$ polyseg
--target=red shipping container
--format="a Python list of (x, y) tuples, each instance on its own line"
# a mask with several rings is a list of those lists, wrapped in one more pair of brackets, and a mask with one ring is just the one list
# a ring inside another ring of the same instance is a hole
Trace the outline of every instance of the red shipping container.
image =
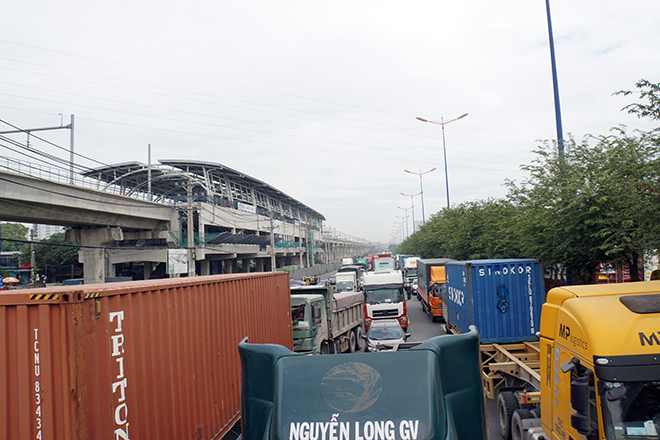
[(289, 282), (287, 273), (253, 273), (12, 291), (0, 293), (0, 439), (215, 439), (224, 436), (240, 417), (241, 367), (237, 345), (246, 335), (250, 342), (280, 344), (292, 349)]

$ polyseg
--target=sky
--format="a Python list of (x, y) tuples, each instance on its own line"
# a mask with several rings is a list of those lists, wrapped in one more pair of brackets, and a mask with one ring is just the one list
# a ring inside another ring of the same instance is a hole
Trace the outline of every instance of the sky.
[[(150, 143), (153, 159), (180, 159), (220, 163), (264, 181), (325, 215), (327, 228), (373, 242), (395, 242), (413, 231), (412, 217), (422, 221), (422, 198), (401, 195), (420, 193), (420, 178), (403, 170), (422, 172), (437, 168), (422, 177), (425, 219), (447, 206), (445, 181), (449, 182), (450, 205), (506, 196), (505, 179), (520, 181), (526, 177), (519, 166), (530, 163), (540, 142), (557, 138), (545, 1), (539, 0), (388, 1), (234, 0), (179, 2), (143, 0), (110, 2), (26, 0), (0, 6), (0, 121), (0, 131), (12, 129), (7, 123), (22, 128), (50, 127), (68, 124), (71, 113), (75, 115), (75, 151), (84, 156), (75, 160), (90, 167), (134, 161), (147, 162)], [(620, 110), (638, 96), (612, 96), (615, 91), (633, 88), (638, 79), (660, 82), (660, 2), (652, 0), (625, 2), (610, 0), (550, 0), (564, 134), (580, 140), (587, 134), (603, 135), (622, 123), (630, 129), (650, 129), (654, 125)], [(42, 132), (41, 136), (64, 149), (36, 141), (32, 146), (68, 159), (69, 130)], [(467, 117), (445, 124), (446, 174), (444, 170), (442, 126), (417, 120), (449, 121), (467, 112)], [(0, 156), (30, 160), (0, 143)], [(23, 143), (26, 135), (11, 135)]]

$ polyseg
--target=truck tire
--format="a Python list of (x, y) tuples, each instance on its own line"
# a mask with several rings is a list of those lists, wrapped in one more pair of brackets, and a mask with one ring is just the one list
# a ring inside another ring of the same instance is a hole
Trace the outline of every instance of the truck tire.
[(352, 331), (349, 331), (348, 339), (349, 337), (348, 346), (348, 352), (353, 354), (356, 350), (356, 346), (357, 342), (356, 341), (356, 337), (355, 333), (351, 330)]
[(526, 409), (519, 409), (514, 412), (511, 421), (511, 440), (523, 440), (523, 436), (524, 434), (522, 424), (522, 420), (534, 417), (530, 411)]
[(497, 409), (500, 432), (503, 439), (507, 440), (511, 439), (511, 423), (512, 417), (518, 406), (514, 393), (510, 391), (503, 391), (499, 393), (497, 401)]
[(362, 341), (363, 343), (362, 334), (362, 328), (363, 327), (359, 326), (354, 329), (356, 341), (355, 351), (361, 351), (362, 349)]

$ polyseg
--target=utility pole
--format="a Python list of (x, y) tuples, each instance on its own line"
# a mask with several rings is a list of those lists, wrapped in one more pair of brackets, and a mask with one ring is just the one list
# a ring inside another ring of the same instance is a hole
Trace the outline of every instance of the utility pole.
[(35, 225), (33, 224), (31, 229), (30, 250), (31, 260), (30, 258), (31, 269), (31, 273), (30, 282), (33, 283), (35, 282), (35, 274), (36, 276), (35, 267), (36, 262), (35, 255), (34, 245), (35, 233)]
[(29, 141), (31, 133), (35, 131), (45, 131), (52, 130), (69, 129), (70, 131), (70, 183), (73, 184), (74, 178), (74, 116), (75, 115), (71, 114), (71, 123), (66, 126), (62, 125), (62, 118), (60, 126), (54, 127), (47, 127), (24, 129), (19, 129), (18, 127), (11, 125), (15, 128), (14, 130), (0, 131), (0, 134), (23, 133), (27, 133), (27, 142), (26, 147), (30, 149)]
[(187, 199), (188, 203), (187, 210), (187, 236), (188, 258), (188, 276), (191, 277), (195, 276), (194, 242), (193, 214), (192, 196), (193, 196), (192, 186), (192, 182), (193, 181), (189, 180), (187, 186)]
[(271, 257), (271, 271), (275, 272), (276, 268), (275, 244), (274, 236), (274, 232), (273, 215), (272, 211), (273, 210), (269, 211), (270, 217), (270, 235)]
[(73, 185), (74, 181), (74, 116), (75, 115), (71, 114), (70, 131), (70, 184)]

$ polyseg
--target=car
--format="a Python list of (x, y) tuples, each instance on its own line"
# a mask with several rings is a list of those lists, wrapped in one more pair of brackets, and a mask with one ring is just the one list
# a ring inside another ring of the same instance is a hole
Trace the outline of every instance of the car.
[(411, 291), (416, 297), (417, 295), (418, 300), (421, 300), (418, 293), (418, 279), (414, 279), (412, 282), (411, 287)]
[(366, 342), (364, 352), (369, 352), (388, 351), (393, 349), (397, 344), (404, 343), (411, 334), (405, 333), (398, 321), (395, 319), (381, 319), (373, 321), (367, 333), (363, 338)]

